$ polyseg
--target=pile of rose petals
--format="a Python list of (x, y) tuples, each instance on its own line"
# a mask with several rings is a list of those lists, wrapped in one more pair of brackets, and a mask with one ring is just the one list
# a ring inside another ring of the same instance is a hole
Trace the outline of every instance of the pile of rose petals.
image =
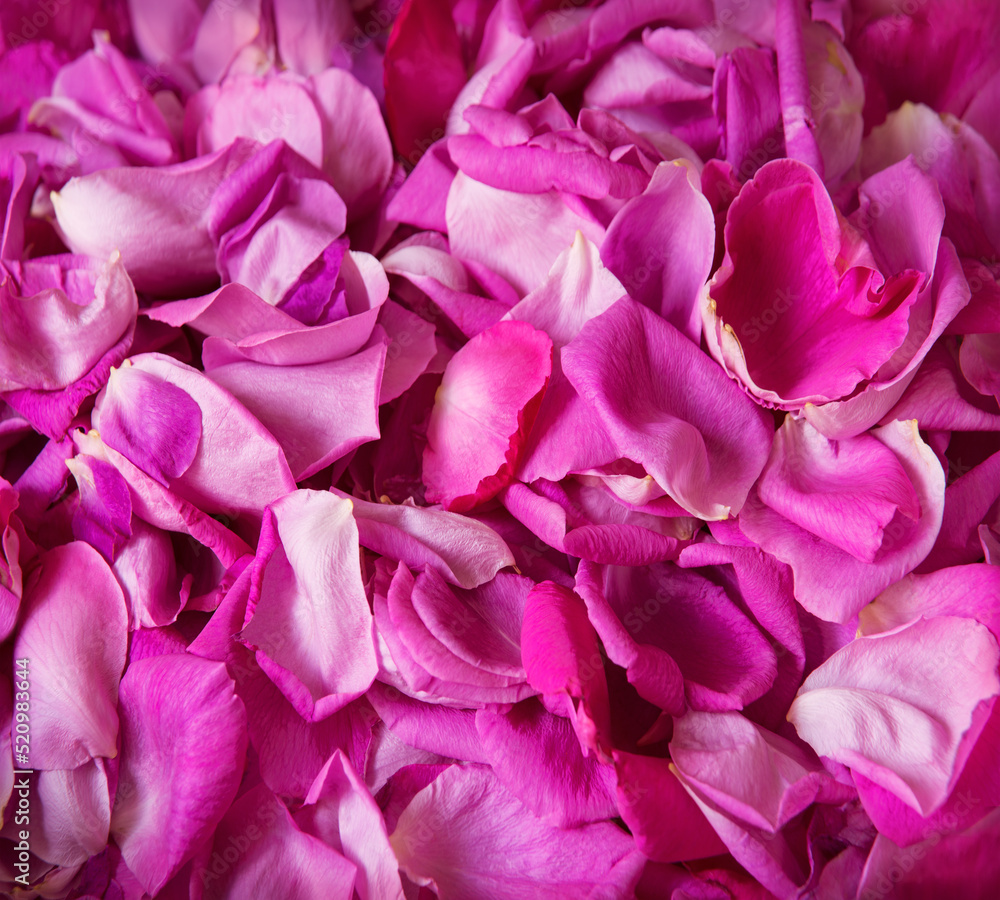
[(969, 0), (5, 0), (0, 11), (0, 889), (13, 898), (388, 900), (793, 900), (995, 899), (1000, 885), (1000, 3)]

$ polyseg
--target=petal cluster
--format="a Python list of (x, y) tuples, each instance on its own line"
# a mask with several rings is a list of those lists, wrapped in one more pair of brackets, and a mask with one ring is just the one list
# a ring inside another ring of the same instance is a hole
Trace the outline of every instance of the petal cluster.
[(1000, 5), (984, 0), (224, 0), (11, 0), (0, 5), (0, 785), (0, 894), (61, 900), (332, 898), (336, 900), (856, 900), (996, 896), (1000, 880)]

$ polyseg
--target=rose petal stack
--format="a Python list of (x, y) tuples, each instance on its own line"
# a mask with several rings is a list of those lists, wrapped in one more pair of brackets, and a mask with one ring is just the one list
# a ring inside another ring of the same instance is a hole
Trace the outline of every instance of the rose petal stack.
[(363, 900), (996, 898), (1000, 877), (1000, 5), (986, 0), (121, 0), (9, 0), (0, 9), (0, 650), (0, 888), (12, 897)]

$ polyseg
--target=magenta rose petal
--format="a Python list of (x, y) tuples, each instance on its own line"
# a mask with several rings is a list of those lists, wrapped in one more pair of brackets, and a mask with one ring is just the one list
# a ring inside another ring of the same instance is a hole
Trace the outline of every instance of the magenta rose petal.
[[(123, 594), (110, 568), (97, 551), (80, 541), (50, 549), (42, 558), (36, 578), (26, 586), (23, 617), (14, 646), (15, 657), (28, 659), (34, 711), (30, 756), (33, 766), (40, 769), (74, 769), (95, 757), (113, 758), (117, 755), (119, 682), (125, 667), (127, 615)], [(96, 616), (103, 624), (100, 632), (91, 627)], [(87, 603), (79, 603), (81, 595), (86, 597)]]
[[(431, 885), (443, 900), (470, 896), (519, 897), (527, 886), (539, 897), (586, 896), (599, 885), (610, 893), (627, 891), (637, 878), (641, 864), (629, 836), (615, 826), (604, 821), (565, 831), (536, 818), (522, 803), (504, 789), (488, 768), (451, 766), (415, 796), (389, 838), (405, 873), (418, 883)], [(532, 875), (513, 876), (509, 870), (509, 859), (519, 859)]]
[[(121, 761), (111, 829), (129, 867), (152, 894), (158, 891), (210, 836), (236, 794), (246, 746), (246, 712), (223, 665), (184, 654), (165, 654), (132, 663), (123, 682), (121, 702), (123, 725)], [(212, 755), (203, 754), (205, 734), (211, 734)], [(167, 830), (172, 838), (163, 842)]]

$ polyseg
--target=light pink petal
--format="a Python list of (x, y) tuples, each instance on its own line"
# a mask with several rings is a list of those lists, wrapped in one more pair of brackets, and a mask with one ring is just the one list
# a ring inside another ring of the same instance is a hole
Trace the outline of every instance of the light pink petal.
[[(473, 628), (479, 637), (489, 633), (480, 618), (483, 612), (462, 606), (435, 570), (428, 568), (414, 579), (404, 565), (399, 565), (386, 595), (389, 622), (380, 621), (379, 630), (384, 637), (390, 631), (403, 644), (418, 676), (426, 673), (434, 678), (493, 690), (519, 686), (524, 680), (523, 670), (517, 667), (518, 648), (509, 635), (519, 633), (519, 621), (509, 621), (505, 630), (489, 635), (491, 639), (481, 654), (474, 645), (466, 647), (462, 638)], [(519, 592), (523, 595), (528, 590), (524, 586)]]
[(367, 696), (385, 726), (395, 738), (414, 748), (447, 758), (488, 764), (489, 760), (484, 752), (477, 729), (474, 711), (420, 702), (401, 693), (393, 687), (375, 681)]
[(1000, 804), (1000, 709), (995, 698), (988, 705), (992, 707), (985, 725), (977, 739), (948, 798), (930, 815), (922, 816), (888, 790), (855, 771), (854, 778), (864, 807), (879, 832), (903, 847), (931, 838), (938, 833), (971, 826)]
[(202, 83), (220, 81), (230, 71), (235, 74), (254, 69), (263, 62), (259, 39), (262, 31), (261, 12), (262, 0), (209, 0), (208, 7), (198, 25), (193, 44), (191, 55), (194, 70)]
[(37, 797), (38, 807), (31, 839), (32, 852), (51, 863), (65, 867), (77, 866), (103, 850), (108, 842), (111, 814), (111, 802), (104, 759), (94, 759), (73, 770), (52, 770), (39, 773), (32, 792)]
[(327, 174), (348, 208), (348, 221), (354, 221), (372, 211), (389, 182), (393, 165), (392, 146), (375, 96), (350, 73), (340, 68), (329, 68), (311, 77), (309, 83), (321, 116), (323, 133), (323, 156), (320, 166)]
[(327, 492), (301, 490), (290, 494), (273, 504), (265, 521), (253, 577), (260, 595), (252, 598), (241, 639), (256, 650), (262, 667), (306, 720), (318, 722), (367, 690), (377, 671), (372, 634), (372, 619), (365, 593), (360, 569), (358, 535), (350, 502)]
[(926, 574), (910, 574), (885, 590), (859, 614), (859, 634), (870, 635), (892, 630), (924, 616), (960, 616), (974, 619), (988, 628), (1000, 642), (1000, 567), (984, 564), (972, 564), (945, 568)]
[(211, 835), (235, 797), (240, 782), (246, 749), (246, 711), (223, 664), (184, 654), (167, 654), (131, 663), (121, 686), (122, 750), (117, 791), (113, 809), (111, 832), (126, 862), (149, 893), (156, 894)]
[[(373, 606), (378, 635), (379, 679), (406, 694), (429, 703), (439, 703), (477, 709), (488, 703), (513, 703), (531, 695), (535, 692), (519, 677), (503, 676), (481, 669), (458, 657), (429, 630), (414, 609), (410, 598), (415, 586), (415, 578), (401, 562), (394, 572), (385, 560), (377, 560)], [(430, 568), (421, 573), (424, 589), (428, 586)]]
[(208, 215), (208, 230), (216, 250), (216, 266), (224, 282), (237, 281), (250, 288), (268, 302), (277, 305), (289, 294), (304, 273), (343, 232), (346, 212), (343, 202), (321, 171), (281, 141), (274, 140), (254, 154), (224, 179), (213, 194)]
[(815, 801), (841, 804), (854, 797), (853, 789), (834, 780), (813, 757), (790, 741), (760, 727), (736, 712), (704, 713), (691, 711), (676, 721), (670, 745), (671, 758), (687, 784), (728, 815), (756, 828), (774, 833)]
[[(449, 583), (465, 588), (472, 588), (491, 580), (501, 568), (513, 565), (513, 558), (506, 544), (493, 529), (471, 518), (437, 509), (406, 504), (374, 503), (350, 497), (361, 545), (395, 561), (401, 561), (415, 569), (429, 564)], [(334, 495), (347, 499), (347, 494), (332, 488)]]
[(241, 136), (265, 145), (276, 139), (284, 140), (291, 148), (318, 168), (322, 166), (323, 156), (322, 125), (319, 113), (305, 86), (290, 78), (238, 76), (225, 79), (218, 85), (210, 85), (189, 100), (186, 110), (186, 143), (194, 144), (192, 155), (203, 156), (224, 148)]
[(141, 314), (153, 320), (178, 327), (188, 324), (199, 332), (237, 342), (253, 335), (265, 332), (281, 332), (301, 329), (306, 327), (286, 313), (267, 303), (249, 289), (237, 283), (230, 283), (209, 294), (191, 299), (171, 301), (144, 309)]
[[(232, 516), (243, 511), (259, 516), (268, 503), (294, 489), (295, 485), (281, 449), (274, 437), (230, 394), (199, 371), (160, 353), (146, 353), (130, 358), (136, 370), (175, 387), (188, 394), (201, 409), (202, 436), (194, 459), (181, 476), (172, 481), (171, 490), (210, 513), (223, 513)], [(105, 395), (99, 398), (95, 411), (95, 426), (99, 429)]]
[(85, 543), (75, 542), (51, 549), (40, 558), (37, 576), (26, 584), (24, 616), (14, 647), (14, 659), (28, 658), (32, 702), (30, 759), (34, 769), (75, 769), (93, 757), (113, 757), (117, 755), (119, 679), (125, 666), (127, 615), (123, 594), (110, 568), (98, 552)]
[(543, 333), (522, 322), (501, 322), (469, 341), (449, 362), (436, 396), (427, 433), (428, 443), (424, 453), (423, 475), (429, 501), (441, 501), (447, 509), (463, 512), (492, 497), (511, 480), (519, 451), (533, 421), (552, 368), (552, 341)]
[(621, 456), (641, 464), (663, 490), (689, 512), (704, 518), (719, 519), (739, 510), (765, 461), (772, 428), (769, 418), (688, 339), (653, 312), (627, 297), (585, 325), (578, 336), (562, 352), (562, 367), (573, 386), (596, 412), (618, 447)]
[(560, 253), (573, 242), (575, 233), (580, 231), (599, 247), (604, 237), (604, 228), (593, 218), (570, 209), (556, 192), (537, 194), (520, 194), (486, 186), (458, 172), (449, 190), (446, 216), (451, 249), (457, 256), (485, 264), (503, 277), (523, 295), (542, 283)]
[(961, 772), (961, 766), (986, 720), (976, 714), (977, 705), (1000, 692), (996, 668), (1000, 655), (996, 640), (985, 627), (972, 620), (952, 617), (925, 618), (885, 634), (859, 638), (839, 651), (806, 679), (787, 716), (801, 736), (819, 753), (844, 764), (887, 789), (923, 815), (931, 813), (945, 800)]
[(832, 443), (802, 420), (794, 420), (789, 416), (775, 435), (771, 456), (757, 484), (757, 493), (762, 502), (791, 522), (860, 560), (871, 563), (882, 546), (886, 528), (897, 513), (909, 520), (916, 520), (921, 514), (921, 507), (914, 487), (897, 457), (880, 441), (868, 434)]
[(525, 677), (519, 643), (526, 598), (533, 585), (530, 579), (518, 574), (503, 572), (497, 574), (491, 581), (470, 590), (449, 587), (435, 570), (431, 568), (419, 576), (409, 601), (430, 632), (457, 657), (481, 669), (500, 675), (521, 680)]
[(601, 260), (599, 249), (578, 230), (571, 246), (559, 254), (544, 282), (533, 290), (508, 312), (504, 318), (528, 323), (549, 335), (558, 350), (577, 336), (584, 323), (602, 313), (626, 294), (626, 290)]
[(642, 867), (629, 836), (610, 823), (598, 823), (575, 829), (561, 830), (540, 820), (502, 786), (488, 768), (451, 766), (417, 795), (403, 813), (390, 839), (403, 872), (414, 882), (431, 886), (442, 900), (470, 900), (487, 896), (496, 900), (520, 900), (527, 895), (542, 900), (628, 895)]
[(358, 47), (357, 43), (346, 43), (355, 28), (351, 5), (345, 0), (278, 0), (273, 5), (277, 49), (284, 65), (300, 74), (307, 75), (324, 70), (333, 63), (338, 64), (338, 52), (355, 52)]
[(316, 778), (303, 806), (294, 816), (298, 826), (305, 832), (340, 850), (357, 868), (355, 888), (360, 900), (403, 900), (403, 892), (396, 859), (389, 842), (382, 813), (368, 789), (344, 755), (338, 749)]

